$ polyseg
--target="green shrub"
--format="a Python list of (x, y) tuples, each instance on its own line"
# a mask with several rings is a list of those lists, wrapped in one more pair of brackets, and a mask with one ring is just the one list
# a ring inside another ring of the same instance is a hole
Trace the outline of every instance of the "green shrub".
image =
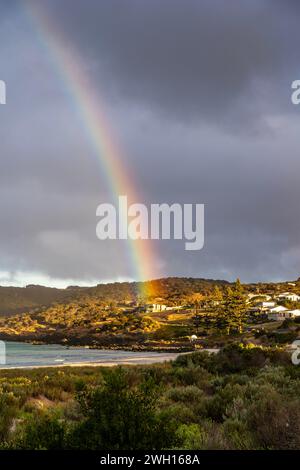
[(254, 435), (258, 446), (267, 449), (299, 449), (300, 445), (300, 415), (299, 402), (287, 400), (276, 391), (272, 391), (261, 396), (259, 401), (252, 404), (248, 411), (248, 424)]
[(55, 417), (44, 413), (40, 415), (34, 415), (30, 418), (17, 441), (17, 447), (28, 450), (60, 450), (64, 448), (65, 428), (63, 424)]
[(255, 449), (255, 441), (254, 437), (252, 433), (249, 429), (246, 422), (240, 420), (236, 418), (234, 419), (228, 419), (224, 422), (223, 427), (224, 433), (226, 436), (229, 448), (235, 450), (248, 450)]
[(176, 430), (176, 434), (178, 441), (178, 447), (181, 449), (195, 450), (199, 450), (204, 448), (207, 441), (207, 434), (203, 430), (198, 424), (183, 424), (179, 426), (177, 432)]
[(198, 387), (194, 386), (188, 386), (184, 387), (180, 387), (172, 388), (168, 391), (167, 395), (167, 399), (168, 398), (175, 402), (183, 402), (188, 404), (186, 405), (190, 405), (196, 402), (196, 403), (202, 400), (203, 398), (203, 391), (201, 391)]
[(166, 422), (172, 423), (172, 426), (175, 430), (179, 423), (180, 424), (189, 424), (195, 422), (196, 418), (194, 411), (188, 405), (180, 403), (172, 403), (164, 406), (161, 412), (161, 415)]
[(8, 438), (10, 433), (10, 429), (12, 425), (14, 417), (15, 417), (18, 400), (14, 396), (12, 392), (4, 392), (0, 391), (0, 444), (3, 444)]
[(68, 438), (68, 446), (74, 449), (117, 450), (160, 449), (170, 446), (174, 440), (175, 435), (170, 423), (156, 411), (155, 406), (156, 397), (152, 382), (144, 382), (134, 390), (130, 389), (126, 380), (126, 375), (122, 368), (111, 371), (107, 377), (105, 386), (91, 391), (84, 392), (78, 397), (84, 417), (83, 421), (74, 427)]
[(236, 397), (242, 396), (243, 392), (243, 387), (237, 384), (235, 385), (228, 384), (224, 388), (220, 388), (217, 392), (207, 399), (205, 409), (206, 416), (217, 422), (223, 422), (226, 417), (226, 413), (230, 405), (232, 405)]

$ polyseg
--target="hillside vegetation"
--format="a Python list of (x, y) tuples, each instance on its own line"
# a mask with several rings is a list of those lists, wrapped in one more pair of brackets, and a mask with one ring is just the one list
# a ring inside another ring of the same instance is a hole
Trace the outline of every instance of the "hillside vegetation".
[[(269, 321), (266, 313), (255, 310), (257, 295), (252, 301), (249, 292), (268, 291), (274, 293), (283, 288), (275, 284), (262, 287), (242, 285), (239, 281), (231, 284), (220, 281), (211, 281), (171, 278), (152, 282), (152, 287), (160, 297), (153, 297), (165, 310), (152, 309), (144, 302), (150, 300), (151, 296), (143, 299), (135, 293), (136, 283), (109, 284), (92, 288), (72, 288), (62, 292), (73, 297), (47, 306), (40, 306), (13, 316), (0, 318), (0, 339), (5, 340), (51, 343), (97, 347), (152, 349), (168, 350), (173, 349), (190, 350), (196, 348), (219, 348), (231, 342), (240, 342), (264, 345), (289, 344), (298, 337), (300, 329), (299, 318), (282, 321)], [(299, 282), (292, 290), (299, 291)], [(297, 308), (297, 302), (289, 302), (296, 305), (292, 308)], [(197, 341), (192, 342), (192, 337), (196, 337)], [(32, 287), (28, 290), (40, 289)]]
[[(58, 289), (35, 285), (30, 285), (24, 288), (12, 287), (0, 287), (0, 316), (26, 312), (33, 309), (37, 309), (47, 307), (54, 303), (69, 302), (73, 300), (80, 300), (88, 298), (96, 299), (105, 302), (138, 301), (151, 301), (157, 296), (174, 303), (187, 297), (195, 292), (207, 293), (216, 285), (225, 285), (226, 281), (211, 280), (188, 278), (165, 278), (163, 279), (155, 280), (142, 283), (134, 282), (121, 282), (102, 284), (92, 287), (85, 287), (71, 286), (66, 289)], [(149, 294), (142, 299), (140, 292), (146, 291)]]

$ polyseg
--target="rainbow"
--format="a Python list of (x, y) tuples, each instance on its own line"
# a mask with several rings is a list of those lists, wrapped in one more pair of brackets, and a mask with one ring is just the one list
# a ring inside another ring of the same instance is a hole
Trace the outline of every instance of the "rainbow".
[[(122, 163), (121, 153), (118, 147), (116, 139), (112, 135), (111, 128), (106, 117), (105, 109), (98, 94), (93, 91), (93, 87), (85, 73), (74, 51), (65, 45), (65, 40), (62, 34), (41, 2), (30, 1), (24, 2), (26, 13), (32, 24), (57, 71), (78, 111), (90, 142), (94, 149), (100, 164), (101, 176), (107, 183), (111, 194), (116, 203), (119, 195), (127, 195), (129, 203), (140, 201), (134, 189), (134, 179)], [(156, 277), (153, 267), (155, 258), (151, 240), (127, 240), (128, 249), (126, 255), (131, 266), (132, 278), (138, 282), (140, 296), (153, 295), (148, 289), (143, 281), (151, 280)]]

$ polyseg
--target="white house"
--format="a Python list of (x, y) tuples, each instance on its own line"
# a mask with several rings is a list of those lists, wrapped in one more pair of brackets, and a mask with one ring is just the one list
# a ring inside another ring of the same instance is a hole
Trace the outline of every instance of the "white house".
[(272, 313), (278, 313), (289, 310), (285, 307), (280, 305), (278, 306), (274, 306), (276, 307), (271, 308), (269, 312)]
[(262, 301), (255, 304), (251, 307), (249, 308), (249, 312), (269, 312), (270, 309), (276, 306), (276, 302), (274, 301)]
[(183, 306), (179, 305), (181, 306), (166, 306), (165, 310), (170, 311), (179, 310), (183, 308)]
[(300, 317), (300, 309), (297, 309), (293, 310), (289, 310), (290, 313), (292, 318)]
[(149, 304), (151, 305), (147, 305), (147, 311), (155, 313), (165, 311), (167, 308), (167, 306), (163, 304)]
[(290, 318), (290, 315), (288, 309), (282, 306), (277, 306), (270, 309), (269, 310), (268, 315), (268, 319), (273, 320), (282, 320), (286, 318)]
[(259, 302), (256, 306), (261, 309), (270, 309), (275, 307), (276, 306), (276, 302), (274, 301), (262, 301), (264, 302)]
[(278, 295), (277, 298), (280, 300), (286, 300), (296, 302), (300, 301), (300, 296), (294, 293), (290, 292), (286, 292)]
[(268, 315), (268, 319), (272, 320), (276, 320), (278, 321), (280, 320), (291, 319), (295, 318), (300, 317), (300, 309), (290, 310), (285, 309), (287, 310), (283, 310), (271, 313), (271, 311)]

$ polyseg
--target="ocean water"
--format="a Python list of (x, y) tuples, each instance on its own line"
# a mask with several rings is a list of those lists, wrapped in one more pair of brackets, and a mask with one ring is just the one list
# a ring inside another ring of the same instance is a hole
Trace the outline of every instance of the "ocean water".
[(0, 349), (0, 369), (7, 368), (49, 366), (75, 364), (96, 363), (100, 365), (116, 364), (148, 364), (167, 361), (177, 358), (178, 354), (174, 353), (140, 352), (124, 351), (120, 350), (90, 349), (78, 347), (67, 347), (59, 345), (35, 345), (18, 342), (1, 342)]

